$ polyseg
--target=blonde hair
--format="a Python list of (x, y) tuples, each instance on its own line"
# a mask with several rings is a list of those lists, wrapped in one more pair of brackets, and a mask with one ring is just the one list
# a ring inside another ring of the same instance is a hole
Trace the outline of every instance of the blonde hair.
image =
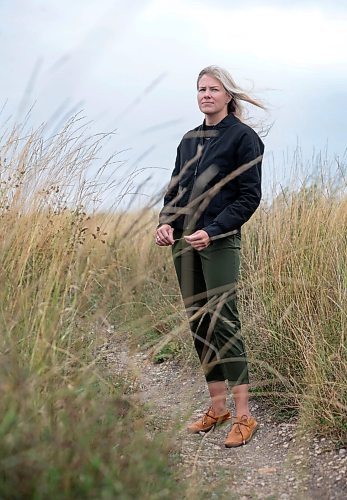
[(197, 89), (202, 76), (206, 74), (213, 76), (222, 84), (225, 90), (230, 96), (231, 100), (228, 104), (228, 113), (232, 113), (244, 122), (246, 111), (244, 105), (242, 105), (241, 101), (245, 101), (262, 109), (267, 110), (264, 104), (259, 100), (252, 97), (244, 90), (238, 86), (228, 71), (216, 65), (211, 65), (201, 70), (198, 76), (197, 83)]

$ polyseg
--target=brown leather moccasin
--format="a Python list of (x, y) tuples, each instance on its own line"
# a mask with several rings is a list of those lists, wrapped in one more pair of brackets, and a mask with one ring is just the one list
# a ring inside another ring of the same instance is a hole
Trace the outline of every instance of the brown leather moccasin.
[(230, 410), (221, 415), (216, 415), (212, 407), (212, 405), (198, 420), (188, 425), (187, 428), (188, 432), (192, 433), (207, 432), (215, 426), (220, 425), (227, 421), (231, 419), (231, 415)]
[(243, 417), (237, 418), (233, 421), (231, 429), (227, 436), (225, 443), (225, 446), (229, 448), (233, 447), (237, 447), (245, 444), (249, 442), (252, 438), (258, 428), (257, 421), (253, 417), (249, 417), (246, 415), (241, 416)]

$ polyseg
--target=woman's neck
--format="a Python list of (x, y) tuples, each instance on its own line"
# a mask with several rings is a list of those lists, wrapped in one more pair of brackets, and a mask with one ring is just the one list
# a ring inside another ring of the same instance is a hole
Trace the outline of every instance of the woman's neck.
[(221, 121), (227, 116), (227, 113), (223, 112), (215, 115), (205, 114), (205, 124), (208, 126), (212, 126), (216, 125)]

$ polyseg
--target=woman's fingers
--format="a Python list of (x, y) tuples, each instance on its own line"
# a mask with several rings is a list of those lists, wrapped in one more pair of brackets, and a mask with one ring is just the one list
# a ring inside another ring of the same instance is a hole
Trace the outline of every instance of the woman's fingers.
[[(210, 238), (206, 231), (202, 230), (198, 230), (190, 235), (184, 237), (187, 242), (195, 249), (199, 251), (204, 249), (208, 247), (210, 243)], [(173, 229), (169, 224), (165, 224), (161, 226), (156, 230), (155, 242), (159, 246), (168, 246), (174, 244), (173, 233)]]
[(165, 225), (159, 227), (156, 232), (156, 236), (155, 241), (157, 245), (162, 246), (168, 246), (173, 244), (174, 243), (173, 234), (173, 228), (167, 224), (163, 224)]
[(202, 250), (208, 246), (209, 246), (210, 242), (210, 238), (207, 232), (203, 230), (198, 230), (191, 234), (192, 235), (185, 236), (185, 240), (195, 249), (199, 251), (200, 250)]

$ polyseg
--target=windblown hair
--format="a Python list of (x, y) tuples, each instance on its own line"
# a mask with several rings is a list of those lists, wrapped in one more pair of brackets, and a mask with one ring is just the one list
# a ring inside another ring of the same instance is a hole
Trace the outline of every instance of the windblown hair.
[(265, 105), (259, 100), (252, 97), (243, 89), (238, 86), (228, 71), (216, 65), (211, 65), (201, 70), (198, 76), (197, 83), (197, 87), (202, 76), (206, 74), (210, 75), (220, 81), (226, 91), (232, 98), (228, 105), (228, 113), (232, 113), (243, 121), (245, 118), (245, 108), (240, 101), (245, 101), (258, 107), (266, 110)]

